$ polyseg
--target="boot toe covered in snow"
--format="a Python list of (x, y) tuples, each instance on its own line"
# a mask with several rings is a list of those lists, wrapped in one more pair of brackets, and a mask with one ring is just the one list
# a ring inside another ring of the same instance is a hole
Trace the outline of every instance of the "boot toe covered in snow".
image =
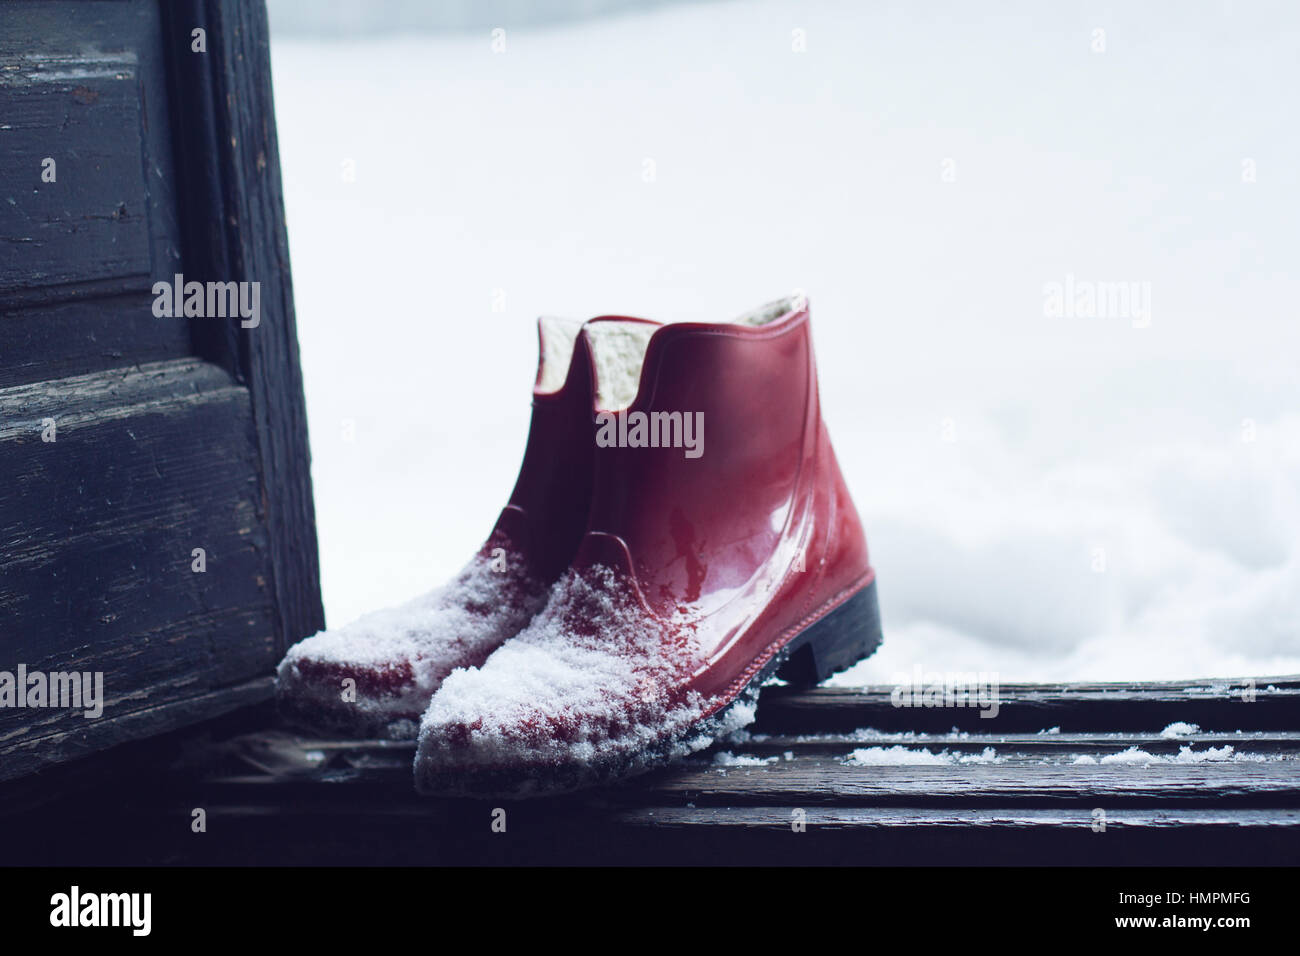
[(744, 726), (753, 719), (752, 709), (731, 713), (700, 729), (709, 702), (688, 687), (691, 673), (699, 664), (701, 653), (689, 636), (663, 627), (636, 598), (636, 585), (620, 570), (598, 564), (571, 572), (554, 587), (548, 607), (479, 669), (458, 671), (445, 681), (423, 718), (416, 766), (417, 787), (424, 792), (465, 796), (484, 794), (518, 796), (554, 794), (616, 780), (708, 746), (716, 736)]
[(516, 554), (498, 545), (477, 555), (450, 584), (398, 607), (372, 612), (340, 629), (326, 631), (293, 646), (279, 665), (277, 687), (282, 712), (295, 723), (333, 732), (408, 737), (443, 678), (457, 668), (478, 666), (507, 638), (525, 625), (545, 602), (546, 583), (531, 577), (525, 570), (510, 570), (511, 559), (519, 569), (524, 563)]

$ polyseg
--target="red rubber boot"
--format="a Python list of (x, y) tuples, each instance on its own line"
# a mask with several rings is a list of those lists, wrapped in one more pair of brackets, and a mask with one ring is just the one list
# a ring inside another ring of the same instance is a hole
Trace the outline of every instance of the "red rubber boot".
[(589, 528), (570, 571), (557, 582), (539, 616), (474, 671), (458, 672), (445, 681), (422, 720), (415, 766), (417, 788), (431, 794), (527, 796), (561, 792), (629, 776), (705, 747), (753, 720), (759, 686), (774, 673), (800, 684), (815, 683), (871, 654), (880, 642), (879, 614), (864, 535), (821, 418), (807, 304), (784, 299), (729, 325), (681, 324), (652, 328), (639, 378), (617, 375), (638, 348), (638, 335), (616, 320), (592, 320), (582, 333), (592, 355), (596, 429), (595, 477)]
[(540, 356), (529, 436), (516, 486), (485, 544), (452, 582), (400, 607), (373, 612), (342, 628), (324, 631), (293, 646), (279, 666), (277, 691), (282, 712), (294, 722), (315, 730), (352, 735), (414, 736), (416, 722), (442, 680), (455, 668), (478, 666), (543, 607), (550, 587), (569, 565), (581, 540), (589, 512), (593, 447), (590, 406), (591, 362), (576, 322), (547, 318), (539, 320)]

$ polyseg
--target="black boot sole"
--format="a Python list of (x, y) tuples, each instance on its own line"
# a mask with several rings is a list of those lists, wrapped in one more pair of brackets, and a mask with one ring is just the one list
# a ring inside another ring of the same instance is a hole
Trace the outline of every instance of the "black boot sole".
[(773, 674), (796, 688), (812, 687), (868, 657), (879, 647), (883, 638), (875, 579), (871, 583), (819, 620), (795, 636), (775, 657), (758, 677), (760, 683)]

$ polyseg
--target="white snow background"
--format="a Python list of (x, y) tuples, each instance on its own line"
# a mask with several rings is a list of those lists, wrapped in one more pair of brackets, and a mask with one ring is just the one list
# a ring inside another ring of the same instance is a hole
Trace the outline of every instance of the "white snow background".
[[(488, 532), (513, 483), (528, 424), (537, 314), (636, 314), (667, 321), (724, 319), (797, 288), (810, 294), (824, 412), (872, 547), (887, 638), (880, 652), (838, 682), (887, 682), (919, 665), (927, 671), (995, 671), (1003, 681), (1265, 675), (1300, 672), (1300, 410), (1297, 405), (1300, 142), (1294, 99), (1300, 87), (1300, 7), (1285, 3), (862, 3), (741, 1), (666, 6), (541, 27), (504, 21), (506, 52), (494, 53), (489, 28), (350, 39), (275, 33), (273, 68), (327, 614), (333, 626), (435, 587), (460, 567)], [(1150, 327), (1122, 318), (1047, 318), (1044, 287), (1075, 280), (1150, 283)], [(793, 30), (805, 30), (807, 52), (792, 52)]]

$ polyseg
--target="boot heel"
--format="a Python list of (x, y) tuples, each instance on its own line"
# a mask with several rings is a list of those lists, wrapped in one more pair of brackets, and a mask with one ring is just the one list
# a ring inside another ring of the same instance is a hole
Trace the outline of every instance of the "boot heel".
[(882, 635), (875, 579), (869, 585), (792, 639), (786, 649), (787, 659), (777, 668), (776, 676), (796, 687), (811, 687), (866, 658), (875, 651), (881, 642)]

